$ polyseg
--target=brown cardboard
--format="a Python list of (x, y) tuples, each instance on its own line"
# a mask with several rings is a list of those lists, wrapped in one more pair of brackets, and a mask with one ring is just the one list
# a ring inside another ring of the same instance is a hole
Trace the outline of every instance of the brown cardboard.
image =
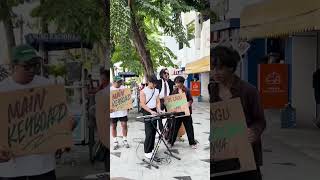
[(65, 89), (62, 85), (49, 85), (51, 86), (46, 86), (21, 90), (0, 93), (0, 114), (1, 118), (0, 135), (0, 146), (8, 147), (12, 153), (16, 156), (54, 152), (58, 149), (72, 146), (72, 135), (70, 123), (70, 115), (67, 107)]
[(185, 112), (186, 117), (187, 116), (190, 116), (189, 103), (188, 104), (187, 99), (185, 93), (181, 94), (178, 94), (167, 96), (164, 98), (164, 103), (166, 107), (168, 112)]
[(127, 110), (133, 108), (131, 96), (131, 90), (127, 88), (126, 89), (114, 90), (111, 91), (110, 106), (114, 111)]
[(211, 150), (210, 156), (212, 160), (216, 161), (237, 158), (239, 158), (240, 162), (240, 169), (238, 170), (229, 171), (213, 174), (213, 176), (218, 176), (222, 175), (248, 171), (255, 170), (256, 168), (253, 152), (251, 145), (249, 144), (247, 132), (247, 127), (240, 99), (241, 98), (231, 99), (231, 100), (214, 103), (211, 104), (211, 127), (212, 135), (210, 140), (211, 144), (210, 148)]

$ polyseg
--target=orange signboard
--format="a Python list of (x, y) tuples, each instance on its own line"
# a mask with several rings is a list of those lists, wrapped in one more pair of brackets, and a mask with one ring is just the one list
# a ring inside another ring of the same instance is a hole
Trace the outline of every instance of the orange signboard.
[(258, 72), (259, 82), (259, 91), (261, 96), (261, 100), (264, 108), (266, 109), (271, 108), (284, 108), (285, 106), (288, 102), (288, 65), (286, 64), (261, 64), (260, 63)]
[(201, 86), (200, 82), (196, 82), (194, 81), (192, 82), (191, 83), (191, 95), (194, 96), (200, 96), (201, 92)]

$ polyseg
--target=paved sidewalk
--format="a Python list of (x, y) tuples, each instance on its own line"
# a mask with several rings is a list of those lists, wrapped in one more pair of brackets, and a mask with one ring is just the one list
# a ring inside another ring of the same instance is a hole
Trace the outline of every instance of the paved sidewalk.
[(314, 127), (310, 120), (309, 125), (290, 129), (280, 129), (280, 115), (279, 111), (271, 110), (266, 111), (267, 125), (267, 129), (263, 137), (264, 161), (264, 165), (262, 168), (262, 172), (264, 176), (264, 180), (288, 180), (286, 179), (295, 180), (318, 180), (320, 176), (319, 174), (320, 160), (320, 144), (319, 140), (320, 136), (320, 129)]
[[(176, 142), (173, 149), (182, 160), (171, 158), (159, 165), (159, 169), (152, 168), (150, 169), (141, 161), (144, 156), (143, 148), (144, 134), (144, 123), (136, 120), (134, 117), (138, 116), (138, 113), (131, 113), (129, 117), (128, 128), (128, 140), (131, 146), (129, 149), (122, 147), (115, 151), (111, 150), (111, 155), (110, 159), (111, 163), (111, 169), (110, 174), (111, 178), (121, 177), (123, 178), (139, 180), (145, 179), (150, 180), (151, 178), (155, 180), (168, 180), (173, 179), (200, 180), (209, 179), (209, 171), (210, 166), (209, 162), (209, 154), (208, 141), (210, 122), (209, 107), (209, 103), (201, 103), (195, 102), (193, 108), (193, 117), (195, 136), (196, 140), (199, 141), (198, 149), (194, 150), (189, 146), (186, 135), (184, 136), (185, 142)], [(163, 158), (167, 158), (167, 155), (164, 154), (165, 146), (161, 144), (159, 152), (159, 156)], [(118, 134), (121, 134), (120, 128), (118, 125)]]

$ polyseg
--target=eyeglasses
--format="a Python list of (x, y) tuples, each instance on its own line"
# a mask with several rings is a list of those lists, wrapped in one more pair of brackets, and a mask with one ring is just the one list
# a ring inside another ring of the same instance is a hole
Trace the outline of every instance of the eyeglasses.
[(169, 72), (165, 72), (163, 73), (169, 75)]

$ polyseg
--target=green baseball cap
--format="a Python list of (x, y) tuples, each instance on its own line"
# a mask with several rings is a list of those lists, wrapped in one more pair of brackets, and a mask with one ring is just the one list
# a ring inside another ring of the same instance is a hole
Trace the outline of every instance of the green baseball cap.
[(12, 51), (12, 56), (11, 54), (12, 62), (13, 64), (24, 63), (39, 62), (41, 58), (41, 57), (37, 55), (36, 50), (32, 47), (28, 45), (18, 45), (20, 46), (16, 46)]
[(119, 76), (115, 76), (113, 79), (114, 83), (115, 82), (123, 81), (123, 79)]

